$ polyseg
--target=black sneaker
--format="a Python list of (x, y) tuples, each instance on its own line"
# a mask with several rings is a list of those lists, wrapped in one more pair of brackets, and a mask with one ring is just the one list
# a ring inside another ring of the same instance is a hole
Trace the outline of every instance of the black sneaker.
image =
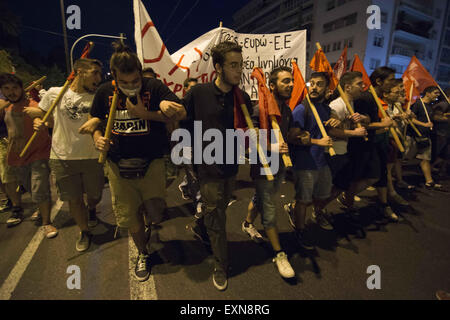
[(10, 216), (7, 220), (7, 226), (8, 228), (13, 227), (19, 224), (23, 221), (23, 209), (20, 207), (12, 207)]
[(76, 250), (79, 252), (83, 252), (87, 250), (90, 246), (92, 234), (90, 232), (86, 231), (81, 231), (80, 234), (79, 238), (76, 243)]
[(5, 201), (4, 202), (0, 208), (0, 213), (6, 212), (12, 209), (12, 203), (10, 199), (9, 198)]
[(96, 216), (96, 208), (92, 208), (94, 209), (89, 209), (88, 218), (88, 227), (91, 228), (95, 227), (98, 223), (98, 220)]
[(185, 200), (192, 200), (190, 196), (189, 191), (188, 185), (187, 178), (188, 177), (184, 176), (183, 180), (179, 185), (178, 187), (181, 193), (182, 198)]
[(215, 268), (213, 275), (213, 283), (216, 288), (220, 291), (222, 291), (226, 290), (228, 284), (226, 272), (220, 269)]
[(374, 222), (379, 225), (385, 225), (389, 223), (389, 221), (386, 215), (385, 214), (385, 207), (380, 205), (381, 206), (377, 208), (376, 213), (376, 214)]
[(135, 268), (135, 275), (138, 281), (142, 282), (148, 280), (150, 273), (149, 260), (149, 256), (150, 255), (141, 253), (138, 257)]
[(288, 217), (288, 220), (291, 227), (295, 230), (296, 228), (294, 221), (294, 217), (293, 216), (294, 212), (293, 211), (292, 204), (290, 203), (283, 205), (284, 210), (286, 213)]
[(298, 242), (300, 246), (307, 250), (314, 250), (315, 248), (314, 244), (312, 244), (311, 239), (310, 241), (309, 237), (305, 236), (305, 232), (303, 231), (295, 231), (295, 235)]
[(331, 223), (331, 216), (324, 210), (317, 212), (313, 208), (312, 216), (312, 220), (316, 223), (324, 230), (328, 231), (332, 231), (334, 228)]
[(398, 222), (399, 220), (399, 219), (398, 215), (394, 212), (390, 206), (388, 206), (384, 208), (384, 215), (386, 219), (388, 219), (389, 222)]

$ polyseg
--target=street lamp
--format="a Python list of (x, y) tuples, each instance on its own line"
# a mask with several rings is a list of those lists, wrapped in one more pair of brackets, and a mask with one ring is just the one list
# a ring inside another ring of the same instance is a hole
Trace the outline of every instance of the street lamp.
[(127, 39), (122, 32), (119, 36), (115, 36), (98, 34), (88, 34), (81, 37), (76, 40), (72, 46), (70, 52), (70, 56), (71, 68), (73, 71), (73, 51), (76, 44), (81, 40), (87, 37), (95, 37), (112, 38), (119, 39), (122, 41), (125, 39)]

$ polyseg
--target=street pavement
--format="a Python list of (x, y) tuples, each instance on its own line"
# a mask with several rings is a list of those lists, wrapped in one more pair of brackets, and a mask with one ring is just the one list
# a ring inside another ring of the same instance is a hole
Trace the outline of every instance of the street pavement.
[[(289, 300), (332, 299), (435, 299), (435, 292), (440, 289), (450, 291), (450, 226), (449, 193), (425, 190), (415, 162), (406, 167), (406, 180), (417, 185), (415, 192), (403, 194), (410, 202), (410, 208), (396, 208), (403, 218), (401, 222), (379, 225), (374, 222), (376, 208), (374, 191), (366, 191), (361, 194), (362, 201), (356, 204), (361, 208), (360, 225), (353, 224), (336, 201), (330, 205), (328, 211), (334, 214), (335, 231), (324, 231), (309, 220), (308, 229), (315, 241), (316, 251), (308, 252), (298, 247), (282, 205), (292, 200), (294, 194), (293, 183), (288, 180), (282, 186), (278, 196), (277, 216), (281, 242), (296, 273), (296, 279), (282, 280), (272, 261), (273, 256), (269, 243), (257, 244), (241, 231), (241, 224), (246, 215), (248, 203), (254, 191), (249, 175), (249, 168), (246, 164), (240, 168), (234, 194), (237, 199), (227, 209), (227, 230), (231, 268), (227, 291), (218, 292), (212, 284), (213, 261), (208, 249), (184, 227), (193, 220), (193, 204), (181, 198), (178, 186), (182, 178), (181, 174), (168, 189), (167, 220), (152, 229), (150, 242), (152, 274), (148, 281), (141, 283), (135, 280), (133, 274), (136, 250), (125, 229), (116, 229), (109, 189), (106, 184), (98, 212), (99, 223), (93, 230), (93, 242), (88, 252), (80, 253), (74, 249), (79, 230), (69, 214), (67, 204), (58, 201), (53, 188), (54, 207), (52, 211), (59, 234), (55, 239), (45, 239), (40, 230), (30, 219), (33, 209), (28, 194), (24, 196), (26, 220), (14, 228), (6, 228), (7, 213), (0, 213), (0, 299), (25, 300), (44, 299), (83, 300), (87, 299), (102, 300)], [(379, 266), (381, 274), (381, 289), (368, 290), (367, 281), (371, 275), (366, 269), (373, 265)], [(71, 276), (70, 266), (78, 266), (80, 271), (80, 289), (67, 287)], [(265, 235), (259, 217), (255, 226)], [(440, 180), (446, 188), (450, 190), (450, 180)]]

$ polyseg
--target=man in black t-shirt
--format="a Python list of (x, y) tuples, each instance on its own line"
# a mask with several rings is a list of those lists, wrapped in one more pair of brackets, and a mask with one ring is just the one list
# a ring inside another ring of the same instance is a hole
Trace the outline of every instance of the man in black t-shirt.
[[(194, 121), (198, 121), (197, 126), (201, 122), (201, 136), (209, 129), (218, 130), (224, 138), (222, 158), (218, 164), (215, 160), (210, 164), (206, 164), (203, 159), (201, 164), (195, 163), (196, 157), (203, 154), (202, 149), (209, 144), (201, 141), (200, 137), (194, 136), (193, 152), (195, 165), (199, 182), (203, 205), (202, 209), (204, 225), (209, 236), (212, 250), (215, 260), (215, 269), (213, 275), (213, 284), (219, 290), (227, 289), (228, 250), (226, 232), (226, 209), (234, 188), (235, 177), (238, 171), (238, 164), (239, 154), (235, 154), (233, 161), (226, 161), (225, 156), (227, 151), (225, 140), (227, 129), (234, 129), (242, 119), (237, 99), (238, 95), (242, 97), (250, 114), (252, 113), (252, 105), (248, 95), (237, 87), (241, 79), (243, 63), (242, 47), (233, 42), (226, 41), (218, 44), (212, 50), (213, 64), (218, 77), (211, 83), (199, 84), (193, 87), (184, 98), (183, 103), (187, 112), (187, 123), (189, 127), (194, 128)], [(232, 143), (234, 150), (239, 150), (238, 145)], [(198, 219), (198, 225), (203, 226), (202, 219)]]
[[(271, 71), (269, 78), (269, 86), (277, 104), (281, 117), (279, 123), (281, 134), (285, 143), (271, 140), (270, 151), (274, 152), (274, 156), (278, 156), (279, 169), (277, 173), (273, 172), (274, 176), (274, 180), (269, 181), (265, 175), (261, 175), (261, 171), (262, 167), (261, 163), (256, 164), (252, 164), (250, 173), (255, 185), (255, 194), (250, 202), (248, 206), (248, 211), (246, 219), (242, 223), (242, 231), (248, 235), (252, 240), (258, 243), (262, 242), (263, 238), (254, 225), (257, 215), (261, 213), (261, 221), (267, 236), (273, 249), (273, 260), (280, 274), (284, 278), (292, 278), (296, 275), (289, 262), (288, 257), (282, 248), (279, 240), (279, 236), (276, 224), (276, 195), (285, 176), (286, 169), (282, 160), (282, 154), (288, 154), (289, 150), (287, 143), (289, 130), (293, 127), (292, 113), (290, 108), (285, 101), (289, 101), (293, 88), (293, 80), (292, 69), (285, 67), (278, 67)], [(255, 105), (252, 119), (255, 127), (260, 127), (260, 105)], [(269, 130), (267, 136), (271, 135)]]
[[(392, 221), (398, 221), (398, 217), (393, 211), (388, 202), (387, 187), (387, 169), (388, 135), (389, 128), (394, 125), (393, 119), (387, 117), (381, 118), (377, 104), (372, 95), (367, 91), (362, 94), (360, 98), (354, 101), (354, 111), (367, 116), (370, 118), (370, 122), (366, 128), (368, 132), (368, 142), (361, 139), (350, 138), (348, 144), (348, 151), (353, 167), (353, 171), (352, 182), (344, 197), (337, 198), (345, 207), (352, 208), (354, 196), (369, 186), (374, 185), (377, 189), (379, 202), (382, 213), (377, 218), (379, 222), (384, 222), (384, 217)], [(388, 92), (388, 89), (395, 80), (395, 70), (387, 67), (381, 67), (374, 70), (370, 77), (371, 82), (379, 98), (383, 97), (383, 93)]]
[(431, 86), (426, 88), (425, 88), (422, 94), (422, 99), (418, 99), (411, 107), (411, 111), (417, 116), (412, 121), (417, 126), (423, 137), (427, 138), (429, 142), (429, 146), (416, 155), (416, 158), (421, 160), (420, 166), (425, 178), (425, 187), (428, 189), (443, 190), (442, 185), (436, 184), (433, 180), (431, 172), (431, 163), (430, 165), (432, 149), (430, 136), (434, 125), (432, 121), (433, 115), (432, 103), (438, 99), (440, 95), (439, 87)]
[[(159, 80), (153, 79), (143, 79), (142, 74), (142, 67), (138, 57), (122, 44), (116, 43), (116, 52), (111, 56), (110, 65), (112, 73), (119, 91), (119, 99), (112, 131), (111, 142), (104, 137), (104, 133), (99, 129), (95, 130), (93, 137), (96, 148), (100, 151), (107, 152), (107, 161), (106, 166), (112, 198), (112, 202), (118, 226), (128, 228), (138, 250), (139, 255), (135, 269), (136, 278), (140, 281), (146, 281), (150, 275), (149, 256), (147, 248), (147, 243), (150, 236), (144, 231), (144, 217), (142, 212), (146, 212), (145, 221), (156, 223), (161, 222), (163, 212), (165, 208), (165, 165), (163, 157), (169, 146), (165, 123), (181, 120), (186, 113), (178, 98)], [(111, 83), (106, 83), (99, 88), (95, 96), (91, 110), (91, 116), (98, 119), (105, 120), (109, 113), (115, 86)], [(140, 210), (140, 206), (144, 206), (145, 210)]]

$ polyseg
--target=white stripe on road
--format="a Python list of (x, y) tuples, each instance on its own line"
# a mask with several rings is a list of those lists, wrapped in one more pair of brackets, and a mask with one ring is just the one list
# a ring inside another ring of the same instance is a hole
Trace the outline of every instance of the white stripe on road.
[(135, 277), (135, 267), (137, 259), (138, 253), (137, 249), (132, 238), (131, 234), (129, 232), (128, 236), (129, 240), (129, 268), (130, 290), (130, 300), (157, 300), (156, 288), (154, 278), (152, 273), (148, 280), (143, 282), (138, 281)]
[[(38, 228), (32, 239), (22, 254), (17, 262), (0, 288), (0, 300), (9, 300), (16, 287), (31, 261), (39, 246), (41, 242), (44, 238), (44, 234), (42, 228)], [(58, 199), (53, 207), (51, 211), (51, 221), (53, 221), (60, 210), (63, 204), (63, 202)]]

